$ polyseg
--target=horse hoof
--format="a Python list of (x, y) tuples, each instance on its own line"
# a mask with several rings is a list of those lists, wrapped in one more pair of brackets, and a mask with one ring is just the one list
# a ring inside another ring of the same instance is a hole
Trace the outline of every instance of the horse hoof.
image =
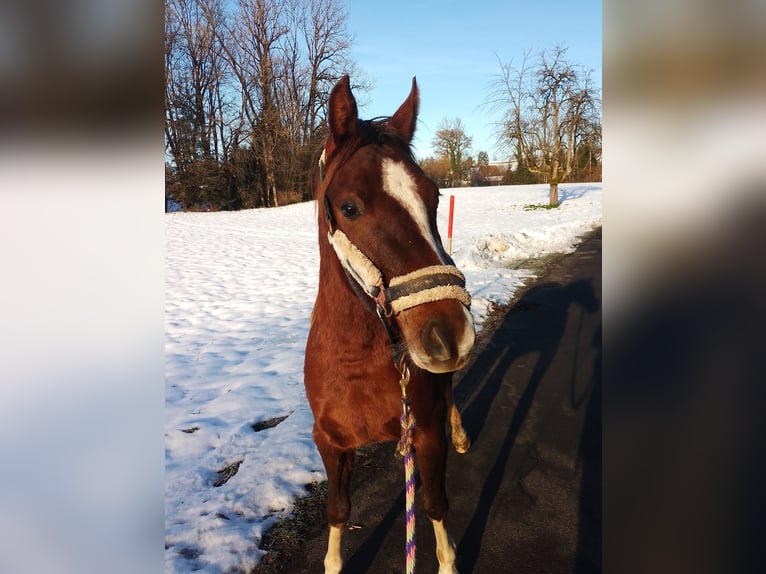
[(461, 454), (465, 454), (469, 449), (471, 445), (470, 439), (465, 435), (459, 438), (455, 437), (452, 438), (453, 445), (457, 453)]

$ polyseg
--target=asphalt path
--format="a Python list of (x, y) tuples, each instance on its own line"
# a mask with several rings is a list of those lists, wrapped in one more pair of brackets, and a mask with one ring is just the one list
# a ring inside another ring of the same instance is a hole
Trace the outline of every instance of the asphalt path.
[[(483, 334), (471, 361), (455, 378), (455, 398), (473, 446), (466, 455), (450, 452), (447, 465), (447, 490), (450, 503), (447, 527), (457, 546), (460, 574), (529, 573), (588, 573), (601, 571), (601, 229), (588, 236), (574, 252), (558, 259), (534, 282), (527, 286)], [(404, 478), (402, 462), (393, 457), (394, 443), (385, 443), (360, 451), (351, 487), (352, 509), (349, 527), (343, 538), (344, 573), (396, 574), (404, 571)], [(324, 524), (320, 534), (304, 542), (298, 552), (286, 558), (282, 570), (291, 573), (321, 573), (328, 533)], [(417, 507), (417, 573), (437, 573), (433, 533), (426, 515)]]

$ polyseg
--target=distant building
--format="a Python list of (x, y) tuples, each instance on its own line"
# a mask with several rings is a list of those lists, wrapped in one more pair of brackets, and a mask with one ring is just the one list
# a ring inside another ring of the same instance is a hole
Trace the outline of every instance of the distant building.
[(504, 161), (494, 160), (484, 164), (476, 165), (471, 168), (470, 177), (471, 186), (477, 187), (499, 185), (509, 181), (510, 172), (514, 170), (517, 164), (516, 160), (508, 160)]
[(489, 160), (488, 165), (500, 168), (504, 170), (513, 171), (517, 170), (518, 165), (518, 161), (514, 158), (506, 160)]

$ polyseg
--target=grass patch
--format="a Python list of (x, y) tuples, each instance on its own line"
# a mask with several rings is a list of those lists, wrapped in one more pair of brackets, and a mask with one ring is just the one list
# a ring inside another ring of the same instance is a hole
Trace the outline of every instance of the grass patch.
[(258, 421), (252, 424), (251, 426), (255, 432), (260, 432), (267, 429), (272, 428), (276, 426), (285, 420), (289, 415), (283, 415), (285, 416), (274, 417), (270, 419), (263, 421)]
[(219, 487), (226, 483), (232, 477), (237, 473), (240, 466), (243, 461), (240, 460), (235, 462), (228, 465), (221, 470), (217, 471), (218, 477), (213, 483), (213, 487)]
[(292, 511), (293, 516), (280, 521), (264, 535), (260, 548), (268, 552), (250, 574), (275, 574), (282, 571), (286, 558), (298, 551), (301, 543), (311, 537), (318, 535), (326, 525), (327, 481), (315, 481), (305, 486), (309, 493), (295, 501)]
[(189, 548), (181, 548), (177, 554), (186, 559), (191, 560), (196, 559), (199, 555), (199, 551), (195, 549)]
[(547, 270), (561, 259), (566, 254), (562, 252), (553, 252), (525, 260), (513, 266), (514, 269), (524, 269), (532, 271), (537, 276), (544, 274)]
[(547, 210), (559, 208), (560, 204), (555, 205), (545, 204), (527, 204), (522, 208), (526, 211), (538, 210), (543, 209)]

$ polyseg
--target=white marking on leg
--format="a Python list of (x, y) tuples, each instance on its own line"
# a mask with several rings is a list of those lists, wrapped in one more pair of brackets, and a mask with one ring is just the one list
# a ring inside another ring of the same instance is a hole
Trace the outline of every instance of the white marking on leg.
[(324, 562), (325, 574), (339, 574), (342, 569), (341, 542), (342, 534), (343, 530), (342, 526), (335, 526), (331, 525), (329, 533), (328, 547)]
[(436, 543), (436, 552), (439, 563), (439, 567), (438, 574), (458, 574), (455, 564), (456, 557), (455, 546), (447, 532), (443, 521), (431, 520), (434, 531)]
[(384, 191), (396, 199), (413, 218), (421, 233), (432, 247), (442, 263), (447, 263), (442, 254), (442, 250), (437, 245), (435, 238), (430, 229), (426, 207), (421, 197), (417, 194), (415, 181), (407, 171), (403, 164), (394, 161), (389, 158), (384, 158), (382, 162), (383, 182)]

